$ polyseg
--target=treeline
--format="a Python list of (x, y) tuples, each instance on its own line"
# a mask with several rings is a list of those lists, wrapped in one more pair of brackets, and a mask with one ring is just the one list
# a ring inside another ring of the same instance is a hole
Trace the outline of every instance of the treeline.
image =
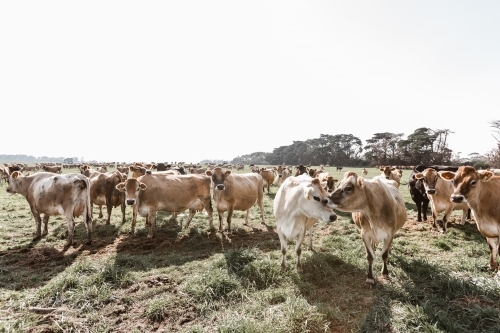
[[(44, 162), (63, 163), (66, 157), (49, 157), (45, 156), (37, 157), (31, 155), (27, 155), (19, 154), (14, 155), (0, 154), (0, 161), (7, 163), (40, 163)], [(79, 161), (78, 157), (72, 157), (74, 163)]]
[(311, 139), (304, 141), (294, 141), (291, 145), (275, 148), (272, 153), (262, 152), (257, 152), (234, 158), (230, 163), (257, 164), (268, 164), (273, 165), (284, 164), (289, 165), (308, 164), (313, 165), (328, 164), (332, 166), (350, 166), (355, 167), (385, 165), (407, 165), (430, 164), (453, 165), (469, 164), (478, 167), (488, 167), (487, 158), (475, 153), (463, 159), (449, 148), (447, 140), (449, 135), (454, 133), (447, 129), (441, 130), (435, 130), (428, 128), (418, 128), (404, 139), (402, 133), (376, 133), (363, 145), (361, 140), (351, 134), (339, 134), (335, 135), (321, 134), (319, 138)]

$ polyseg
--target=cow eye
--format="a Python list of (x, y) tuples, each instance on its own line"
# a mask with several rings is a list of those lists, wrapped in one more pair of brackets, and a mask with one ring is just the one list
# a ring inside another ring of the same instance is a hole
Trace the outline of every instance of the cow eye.
[(317, 196), (313, 196), (313, 199), (316, 201), (320, 201), (320, 198)]
[(472, 180), (470, 183), (471, 186), (475, 186), (476, 184), (476, 180)]
[(344, 192), (350, 192), (354, 189), (353, 188), (352, 186), (347, 186), (345, 187), (344, 188)]

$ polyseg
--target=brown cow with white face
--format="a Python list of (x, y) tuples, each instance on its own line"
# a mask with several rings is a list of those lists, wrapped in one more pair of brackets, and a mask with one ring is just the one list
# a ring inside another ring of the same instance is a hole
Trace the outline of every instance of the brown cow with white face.
[(90, 192), (91, 208), (93, 213), (93, 205), (99, 205), (99, 218), (103, 218), (102, 207), (104, 204), (107, 209), (107, 217), (106, 224), (110, 224), (110, 220), (112, 209), (120, 205), (122, 214), (122, 223), (125, 223), (125, 197), (124, 193), (116, 189), (116, 185), (126, 180), (127, 176), (118, 171), (101, 173), (90, 179)]
[(261, 223), (265, 223), (263, 211), (263, 190), (264, 182), (260, 174), (254, 173), (246, 173), (240, 174), (232, 173), (230, 169), (224, 171), (221, 167), (217, 167), (212, 170), (207, 170), (206, 175), (212, 178), (213, 196), (219, 216), (219, 230), (223, 231), (223, 215), (226, 210), (227, 214), (228, 231), (231, 231), (231, 221), (234, 210), (246, 211), (245, 225), (248, 225), (249, 209), (258, 203), (261, 213)]
[(485, 237), (490, 249), (489, 268), (492, 270), (497, 270), (497, 275), (500, 275), (500, 271), (497, 260), (497, 256), (499, 252), (500, 240), (500, 176), (495, 176), (492, 172), (483, 170), (479, 171), (470, 166), (460, 166), (456, 172), (446, 171), (439, 172), (439, 176), (445, 180), (453, 182), (454, 190), (450, 197), (451, 201), (458, 204), (465, 203), (470, 207), (480, 233)]
[(116, 185), (117, 190), (125, 192), (125, 201), (126, 205), (133, 206), (133, 216), (131, 232), (134, 233), (136, 224), (137, 214), (146, 217), (146, 223), (149, 227), (148, 238), (152, 238), (156, 228), (156, 212), (161, 211), (174, 213), (189, 209), (189, 214), (185, 228), (187, 228), (196, 212), (205, 209), (208, 214), (211, 228), (213, 229), (213, 214), (210, 190), (211, 179), (204, 175), (171, 175), (146, 173), (146, 175), (136, 178), (130, 178)]
[(384, 278), (388, 278), (388, 272), (387, 263), (394, 235), (404, 224), (407, 218), (407, 214), (404, 200), (401, 193), (395, 186), (395, 181), (378, 177), (368, 180), (364, 179), (353, 172), (346, 172), (335, 191), (329, 197), (329, 201), (328, 206), (343, 212), (351, 212), (353, 220), (359, 229), (365, 246), (368, 263), (368, 272), (365, 284), (366, 288), (371, 288), (376, 284), (373, 274), (372, 268), (375, 255), (375, 250), (376, 246), (379, 242), (383, 241), (382, 257), (383, 261), (382, 274)]
[[(66, 218), (68, 235), (66, 248), (72, 244), (74, 231), (74, 218), (83, 214), (84, 221), (87, 231), (87, 244), (91, 244), (92, 222), (90, 204), (89, 188), (90, 186), (88, 178), (79, 174), (67, 174), (57, 175), (47, 172), (40, 172), (30, 176), (23, 176), (21, 172), (15, 171), (10, 176), (7, 192), (11, 194), (20, 194), (25, 197), (28, 202), (36, 223), (36, 232), (34, 238), (35, 240), (48, 233), (48, 221), (50, 216), (64, 215)], [(44, 229), (41, 233), (41, 225), (42, 221), (41, 214), (43, 214)]]

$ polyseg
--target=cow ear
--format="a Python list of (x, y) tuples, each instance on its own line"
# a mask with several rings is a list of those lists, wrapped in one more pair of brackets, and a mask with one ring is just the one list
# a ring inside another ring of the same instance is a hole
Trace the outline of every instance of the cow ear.
[(311, 192), (315, 190), (309, 185), (307, 186), (305, 186), (303, 190), (304, 198), (308, 200), (310, 199)]
[(422, 173), (418, 173), (413, 176), (417, 179), (421, 179), (424, 178), (424, 177)]
[(12, 177), (14, 180), (18, 178), (18, 177), (22, 175), (19, 171), (14, 171), (11, 176), (12, 176)]
[(320, 180), (317, 178), (313, 178), (311, 181), (311, 183), (316, 185), (321, 186)]
[(145, 190), (147, 187), (147, 185), (143, 183), (139, 183), (139, 186), (141, 190)]
[(206, 169), (205, 174), (210, 177), (211, 175), (212, 177), (212, 171), (211, 170), (207, 170)]
[(231, 174), (231, 170), (226, 170), (225, 173), (226, 176), (229, 176)]
[(358, 177), (357, 180), (357, 184), (361, 190), (362, 188), (363, 190), (364, 184), (364, 179), (362, 177)]
[(120, 183), (115, 186), (115, 188), (119, 191), (124, 191), (125, 185), (125, 183), (123, 182)]
[(493, 172), (485, 170), (481, 170), (479, 171), (478, 171), (480, 179), (483, 182), (489, 181), (493, 176), (494, 175)]
[(455, 173), (450, 171), (441, 171), (437, 173), (441, 178), (448, 181), (452, 180), (455, 176)]
[(130, 167), (129, 165), (129, 169), (132, 173), (135, 169), (135, 167), (131, 165)]

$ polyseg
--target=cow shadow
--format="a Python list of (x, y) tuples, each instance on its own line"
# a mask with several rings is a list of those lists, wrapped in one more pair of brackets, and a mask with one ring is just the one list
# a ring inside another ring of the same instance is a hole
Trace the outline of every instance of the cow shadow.
[(91, 245), (86, 245), (86, 229), (81, 219), (76, 218), (75, 224), (73, 245), (65, 247), (67, 236), (67, 225), (65, 220), (57, 219), (53, 221), (49, 220), (48, 234), (40, 238), (22, 243), (4, 251), (0, 251), (0, 288), (19, 290), (27, 288), (39, 288), (56, 276), (64, 271), (85, 253), (96, 253), (114, 242), (117, 232), (116, 225), (94, 225)]
[[(421, 259), (411, 259), (395, 254), (392, 258), (393, 263), (401, 268), (405, 275), (404, 282), (400, 285), (401, 289), (394, 288), (380, 289), (375, 295), (375, 301), (360, 328), (360, 332), (392, 332), (390, 316), (392, 304), (399, 304), (419, 315), (412, 320), (407, 320), (406, 327), (408, 331), (417, 331), (426, 325), (432, 325), (435, 330), (446, 332), (490, 332), (493, 327), (498, 328), (500, 311), (491, 300), (496, 300), (498, 296), (495, 288), (487, 289), (478, 287), (478, 285), (460, 277), (451, 275), (442, 270), (437, 266)], [(481, 305), (485, 310), (481, 312), (475, 311), (476, 315), (483, 316), (485, 320), (478, 320), (470, 321), (470, 308), (467, 304), (468, 300), (478, 300), (478, 294), (482, 297)]]

